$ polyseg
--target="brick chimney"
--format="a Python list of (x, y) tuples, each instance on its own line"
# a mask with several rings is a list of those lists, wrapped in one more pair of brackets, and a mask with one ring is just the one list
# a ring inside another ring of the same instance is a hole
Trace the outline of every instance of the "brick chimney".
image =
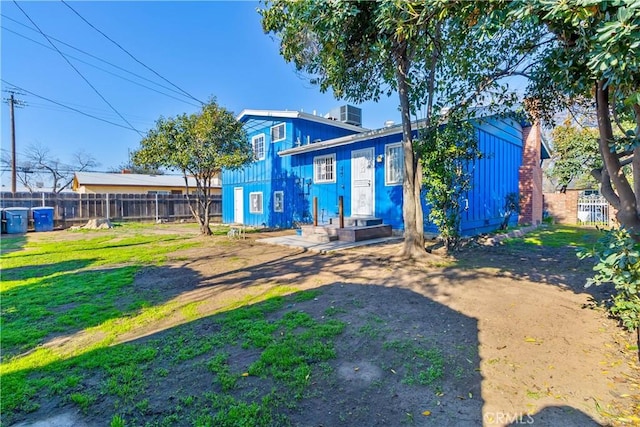
[(542, 222), (543, 201), (542, 184), (541, 153), (541, 127), (539, 123), (523, 128), (523, 151), (522, 164), (519, 170), (520, 213), (518, 222), (521, 224), (532, 224), (536, 225)]

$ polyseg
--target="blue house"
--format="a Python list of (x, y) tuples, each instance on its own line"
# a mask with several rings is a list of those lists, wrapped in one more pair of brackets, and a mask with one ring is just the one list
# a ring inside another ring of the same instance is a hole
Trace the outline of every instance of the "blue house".
[[(295, 111), (245, 110), (237, 118), (244, 123), (257, 160), (239, 171), (224, 170), (222, 176), (223, 222), (259, 226), (289, 228), (312, 221), (312, 200), (317, 197), (318, 223), (328, 223), (338, 217), (338, 199), (342, 196), (345, 216), (363, 218), (375, 217), (399, 231), (404, 228), (402, 214), (402, 179), (403, 175), (402, 128), (397, 124), (370, 131), (361, 127), (361, 111), (355, 107), (343, 106), (324, 117)], [(467, 193), (462, 221), (462, 234), (471, 235), (497, 229), (503, 217), (506, 196), (510, 193), (525, 194), (527, 189), (522, 187), (523, 175), (534, 173), (533, 169), (539, 169), (540, 147), (539, 132), (530, 132), (516, 119), (495, 116), (484, 118), (475, 123), (480, 149), (485, 155), (473, 165), (473, 189)], [(529, 144), (538, 145), (537, 157), (524, 166), (526, 138), (531, 134), (536, 134)], [(425, 219), (425, 231), (437, 232), (436, 227)], [(525, 197), (527, 203), (537, 203), (537, 197)], [(424, 212), (428, 214), (428, 207), (424, 201)]]

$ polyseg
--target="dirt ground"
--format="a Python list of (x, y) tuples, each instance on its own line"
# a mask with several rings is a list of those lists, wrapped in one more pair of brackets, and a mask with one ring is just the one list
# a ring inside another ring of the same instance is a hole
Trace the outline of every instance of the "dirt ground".
[[(393, 426), (400, 425), (459, 426), (528, 424), (550, 426), (635, 425), (629, 411), (640, 404), (640, 373), (635, 352), (627, 347), (635, 344), (634, 337), (624, 332), (592, 302), (607, 297), (605, 288), (583, 289), (583, 285), (591, 267), (587, 261), (578, 261), (573, 248), (495, 247), (475, 246), (462, 250), (454, 267), (442, 259), (430, 264), (401, 261), (396, 258), (400, 244), (379, 245), (326, 254), (257, 243), (256, 238), (267, 236), (256, 234), (245, 240), (212, 239), (204, 248), (177, 252), (167, 266), (146, 268), (138, 275), (135, 286), (142, 290), (152, 287), (171, 292), (173, 302), (186, 304), (193, 301), (206, 301), (198, 307), (201, 314), (214, 313), (229, 306), (231, 302), (265, 292), (274, 285), (289, 285), (293, 290), (318, 289), (321, 293), (313, 300), (297, 303), (295, 307), (321, 319), (331, 307), (348, 326), (336, 340), (337, 358), (330, 362), (334, 373), (314, 380), (311, 393), (287, 415), (295, 426)], [(435, 346), (445, 353), (445, 378), (437, 389), (403, 385), (397, 354), (385, 350), (384, 343), (407, 339)], [(44, 409), (29, 415), (20, 425), (69, 425), (104, 425), (110, 419), (109, 402), (104, 401), (105, 414), (80, 415), (65, 406)], [(157, 337), (165, 330), (185, 322), (179, 309), (174, 316), (157, 325), (122, 335), (121, 342)], [(183, 376), (174, 380), (195, 389), (210, 387), (210, 378), (185, 370)], [(176, 384), (167, 384), (154, 391), (158, 407), (175, 391)], [(195, 327), (204, 334), (210, 326), (205, 317)], [(375, 333), (366, 333), (371, 324), (377, 328)], [(36, 424), (46, 418), (50, 423)]]

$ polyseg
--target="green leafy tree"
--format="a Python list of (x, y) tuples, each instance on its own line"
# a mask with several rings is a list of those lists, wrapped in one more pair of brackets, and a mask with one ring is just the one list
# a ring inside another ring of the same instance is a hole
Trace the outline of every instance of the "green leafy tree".
[(472, 188), (472, 169), (468, 166), (481, 157), (477, 142), (476, 132), (472, 124), (467, 120), (455, 120), (451, 119), (448, 123), (421, 136), (420, 141), (424, 153), (421, 157), (422, 166), (424, 173), (424, 182), (428, 184), (426, 188), (426, 198), (431, 208), (429, 218), (438, 228), (447, 250), (454, 250), (459, 244), (462, 207), (464, 194)]
[(616, 291), (609, 309), (612, 315), (617, 318), (624, 327), (630, 331), (636, 330), (638, 337), (638, 345), (640, 342), (640, 245), (632, 239), (629, 232), (623, 229), (617, 229), (606, 233), (592, 250), (586, 250), (579, 253), (580, 258), (594, 257), (598, 260), (594, 268), (596, 275), (587, 281), (587, 286), (612, 283)]
[[(531, 64), (531, 56), (550, 40), (545, 31), (535, 24), (525, 21), (506, 26), (494, 25), (493, 15), (498, 12), (499, 2), (483, 3), (465, 2), (435, 3), (434, 7), (441, 7), (432, 37), (433, 42), (425, 71), (415, 73), (414, 82), (421, 82), (424, 89), (416, 92), (420, 97), (414, 99), (416, 110), (423, 110), (425, 127), (420, 129), (420, 137), (415, 148), (422, 163), (423, 183), (430, 208), (429, 219), (437, 225), (448, 250), (456, 249), (459, 243), (463, 195), (473, 187), (471, 166), (484, 155), (479, 150), (476, 132), (471, 123), (481, 123), (485, 116), (497, 116), (521, 119), (515, 108), (519, 102), (518, 96), (509, 86), (509, 78), (524, 75)], [(506, 200), (510, 195), (504, 194)]]
[[(543, 0), (519, 0), (510, 4), (512, 11), (506, 15), (521, 20), (527, 20), (544, 25), (555, 38), (554, 43), (549, 45), (531, 74), (529, 110), (535, 115), (546, 118), (555, 112), (577, 103), (587, 107), (595, 105), (598, 128), (597, 148), (602, 160), (602, 167), (591, 172), (600, 184), (600, 191), (617, 210), (616, 216), (622, 230), (611, 230), (592, 254), (599, 259), (592, 283), (613, 283), (616, 289), (612, 311), (629, 328), (638, 328), (639, 299), (638, 282), (638, 245), (640, 235), (640, 1), (599, 1), (591, 0), (552, 2)], [(615, 137), (614, 128), (620, 132), (621, 137)], [(624, 126), (626, 120), (633, 126)], [(632, 169), (626, 174), (624, 167)]]
[(424, 59), (423, 42), (427, 37), (425, 24), (420, 21), (420, 14), (413, 10), (414, 3), (397, 1), (367, 2), (334, 1), (330, 2), (274, 0), (266, 2), (266, 7), (260, 10), (264, 32), (275, 33), (280, 39), (280, 51), (286, 61), (293, 62), (298, 70), (309, 74), (312, 82), (318, 84), (322, 92), (332, 88), (336, 98), (344, 98), (357, 103), (369, 100), (377, 101), (384, 94), (390, 95), (394, 90), (398, 91), (403, 132), (404, 174), (403, 195), (403, 211), (405, 234), (403, 253), (408, 257), (424, 255), (423, 214), (420, 199), (421, 173), (413, 149), (409, 96), (410, 88), (410, 72), (415, 61)]
[[(209, 216), (211, 201), (211, 186), (214, 180), (221, 172), (223, 168), (232, 169), (240, 168), (253, 160), (253, 152), (241, 123), (237, 121), (232, 113), (216, 104), (215, 100), (211, 100), (196, 114), (183, 114), (173, 118), (160, 118), (156, 123), (156, 127), (150, 130), (142, 141), (139, 149), (132, 154), (132, 160), (135, 165), (151, 168), (164, 168), (181, 172), (184, 177), (187, 197), (192, 214), (200, 226), (201, 234), (210, 235)], [(189, 177), (193, 177), (196, 184), (195, 189), (189, 187)]]
[[(616, 218), (631, 234), (634, 239), (640, 241), (640, 10), (640, 1), (604, 1), (589, 0), (553, 2), (542, 0), (520, 0), (509, 4), (511, 11), (507, 16), (544, 25), (555, 38), (553, 43), (549, 44), (530, 74), (531, 79), (529, 111), (542, 118), (578, 102), (587, 106), (595, 104), (598, 127), (598, 150), (602, 159), (602, 167), (591, 174), (600, 182), (600, 191), (617, 210)], [(630, 176), (622, 172), (625, 164), (631, 167)], [(613, 130), (617, 127), (623, 137), (616, 138)], [(624, 127), (625, 120), (633, 123), (633, 127)]]
[[(332, 89), (335, 96), (358, 103), (397, 93), (402, 123), (404, 163), (403, 196), (403, 216), (405, 231), (403, 254), (408, 257), (424, 257), (424, 216), (421, 203), (423, 174), (418, 143), (412, 139), (412, 117), (420, 115), (424, 129), (436, 129), (447, 121), (449, 114), (441, 114), (446, 105), (452, 112), (468, 108), (488, 95), (487, 104), (495, 103), (505, 91), (490, 92), (501, 78), (511, 75), (521, 66), (527, 66), (514, 54), (523, 54), (537, 46), (528, 42), (516, 50), (504, 36), (509, 31), (498, 27), (475, 29), (480, 21), (487, 22), (482, 6), (471, 2), (413, 1), (395, 0), (377, 1), (335, 1), (331, 2), (272, 0), (261, 10), (263, 30), (280, 38), (280, 51), (285, 60), (294, 63), (297, 69), (308, 74), (312, 82), (318, 84), (321, 91)], [(473, 41), (481, 43), (484, 49), (473, 48)]]
[(557, 187), (563, 193), (572, 182), (581, 185), (588, 185), (595, 182), (591, 174), (592, 170), (602, 168), (602, 163), (598, 147), (598, 136), (597, 129), (586, 127), (579, 128), (572, 125), (568, 119), (563, 124), (555, 127), (552, 131), (553, 154), (552, 159), (552, 164), (547, 172), (548, 176), (557, 183)]
[(122, 163), (116, 167), (109, 170), (109, 173), (122, 173), (125, 171), (129, 173), (135, 174), (154, 175), (162, 175), (165, 173), (157, 167), (147, 167), (141, 166), (134, 164), (132, 160), (130, 154), (128, 162)]

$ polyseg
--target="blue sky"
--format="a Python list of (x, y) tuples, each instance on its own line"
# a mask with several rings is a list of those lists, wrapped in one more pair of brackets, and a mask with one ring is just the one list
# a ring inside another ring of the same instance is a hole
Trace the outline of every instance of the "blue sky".
[[(323, 114), (347, 101), (336, 100), (331, 93), (322, 94), (279, 55), (278, 42), (262, 32), (257, 2), (239, 1), (163, 2), (73, 2), (67, 3), (89, 22), (121, 45), (143, 63), (193, 97), (205, 101), (213, 95), (219, 104), (237, 114), (245, 108), (295, 110)], [(35, 144), (46, 147), (63, 163), (70, 163), (74, 152), (82, 150), (97, 159), (100, 171), (109, 171), (126, 162), (129, 150), (138, 148), (141, 137), (137, 132), (81, 115), (37, 97), (44, 97), (123, 126), (129, 127), (73, 69), (37, 30), (13, 2), (1, 1), (1, 76), (3, 80), (30, 92), (16, 96), (27, 105), (15, 111), (18, 160), (29, 146)], [(197, 103), (181, 94), (176, 88), (142, 66), (88, 25), (61, 1), (17, 3), (48, 37), (60, 40), (72, 47), (54, 41), (57, 47), (116, 110), (144, 135), (158, 117), (198, 111)], [(396, 96), (377, 103), (362, 104), (364, 128), (380, 128), (386, 119), (400, 122)], [(5, 101), (2, 105), (2, 152), (10, 150), (9, 108)], [(165, 93), (161, 94), (108, 73), (113, 73)], [(3, 100), (7, 99), (10, 86), (2, 82)], [(6, 180), (10, 173), (2, 172), (2, 181)], [(90, 53), (99, 60), (75, 49)]]

